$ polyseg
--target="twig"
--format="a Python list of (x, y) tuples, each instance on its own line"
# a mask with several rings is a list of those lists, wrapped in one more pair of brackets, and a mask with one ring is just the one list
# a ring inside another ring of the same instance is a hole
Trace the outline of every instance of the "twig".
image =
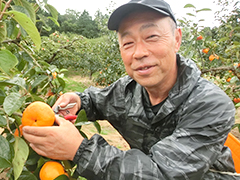
[(226, 66), (222, 66), (224, 67), (220, 67), (208, 69), (203, 69), (201, 70), (202, 74), (209, 72), (225, 71), (227, 71), (231, 70), (236, 77), (240, 80), (240, 76), (237, 72), (237, 70), (232, 66), (230, 67)]
[(12, 1), (13, 0), (9, 0), (5, 5), (4, 9), (3, 10), (0, 15), (0, 22), (2, 20), (4, 12), (6, 12), (7, 8), (9, 8)]
[(41, 69), (43, 68), (38, 64), (38, 63), (36, 59), (31, 55), (32, 54), (28, 52), (26, 48), (25, 48), (21, 45), (20, 44), (15, 42), (15, 41), (12, 42), (15, 44), (26, 52), (32, 59), (37, 66)]
[[(18, 113), (14, 112), (13, 115), (17, 116), (22, 117), (22, 113)], [(4, 109), (2, 108), (0, 108), (0, 111), (4, 111)]]
[(9, 40), (5, 40), (1, 42), (3, 43), (15, 43), (13, 44), (20, 43), (22, 41), (20, 40), (22, 39), (19, 38), (12, 40), (13, 39)]
[(203, 69), (200, 71), (204, 74), (205, 73), (215, 71), (213, 72), (220, 71), (227, 70), (225, 71), (235, 69), (232, 67), (218, 67), (216, 68), (207, 69)]

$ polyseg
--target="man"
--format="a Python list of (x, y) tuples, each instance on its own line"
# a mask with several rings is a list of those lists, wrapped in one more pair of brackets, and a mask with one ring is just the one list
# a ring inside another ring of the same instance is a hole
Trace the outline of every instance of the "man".
[(57, 116), (56, 123), (60, 126), (50, 127), (23, 127), (24, 137), (30, 142), (30, 146), (39, 154), (55, 159), (62, 159), (73, 160), (77, 165), (77, 172), (88, 179), (125, 180), (142, 179), (146, 180), (183, 179), (195, 180), (200, 179), (240, 179), (235, 172), (230, 150), (223, 145), (234, 122), (235, 108), (228, 96), (217, 86), (200, 77), (200, 73), (193, 61), (184, 58), (177, 53), (180, 47), (182, 34), (180, 29), (176, 27), (176, 20), (168, 4), (162, 0), (133, 0), (113, 11), (108, 23), (109, 30), (116, 30), (118, 35), (121, 54), (128, 76), (122, 78), (108, 87), (101, 89), (90, 87), (82, 93), (66, 93), (59, 98), (53, 108), (57, 105), (64, 107), (69, 103), (77, 102), (77, 105), (67, 111), (60, 111), (61, 116), (69, 112), (74, 115), (79, 109), (85, 109), (88, 117), (91, 121), (106, 119), (115, 127), (129, 144), (131, 149), (127, 151), (122, 151), (110, 145), (99, 135), (95, 135), (90, 139), (83, 139), (73, 124)]

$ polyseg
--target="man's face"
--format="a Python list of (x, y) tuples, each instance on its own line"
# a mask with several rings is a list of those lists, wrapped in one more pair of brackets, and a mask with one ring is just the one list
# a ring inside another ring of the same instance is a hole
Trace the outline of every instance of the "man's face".
[(143, 13), (134, 13), (132, 14), (121, 22), (118, 33), (120, 49), (121, 55), (127, 72), (129, 76), (130, 76), (140, 84), (146, 88), (157, 88), (170, 82), (175, 83), (177, 74), (176, 53), (179, 49), (181, 42), (181, 30), (179, 29), (173, 30), (173, 29), (170, 23), (169, 17), (164, 17), (160, 14), (156, 12), (152, 12), (148, 11)]

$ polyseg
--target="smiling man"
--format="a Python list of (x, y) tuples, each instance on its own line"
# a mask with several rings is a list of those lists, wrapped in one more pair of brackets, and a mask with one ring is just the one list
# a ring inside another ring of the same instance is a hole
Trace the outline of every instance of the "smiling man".
[(113, 11), (108, 23), (109, 30), (117, 30), (121, 54), (128, 76), (121, 78), (110, 86), (103, 89), (91, 87), (87, 89), (82, 93), (66, 93), (59, 98), (52, 109), (59, 105), (63, 107), (70, 103), (78, 103), (73, 108), (59, 112), (62, 116), (67, 113), (76, 114), (80, 109), (84, 109), (90, 121), (107, 119), (120, 133), (129, 144), (131, 149), (127, 151), (122, 151), (108, 144), (101, 136), (96, 134), (89, 139), (84, 139), (79, 133), (73, 124), (57, 116), (56, 123), (60, 126), (48, 127), (23, 127), (24, 138), (30, 142), (30, 146), (39, 154), (55, 159), (68, 159), (77, 164), (77, 172), (88, 179), (96, 180), (131, 180), (135, 179), (154, 180), (174, 179), (179, 180), (185, 179), (195, 180), (202, 179), (206, 180), (219, 179), (225, 180), (240, 179), (240, 175), (236, 174), (230, 150), (223, 145), (234, 122), (235, 109), (231, 100), (220, 88), (200, 77), (201, 73), (193, 61), (185, 58), (177, 53), (180, 47), (182, 35), (181, 30), (177, 27), (175, 18), (168, 4), (162, 0), (133, 0)]

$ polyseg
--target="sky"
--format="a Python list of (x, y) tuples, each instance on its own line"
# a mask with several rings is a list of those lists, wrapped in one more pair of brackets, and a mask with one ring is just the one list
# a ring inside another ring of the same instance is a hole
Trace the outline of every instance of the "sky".
[[(52, 5), (57, 9), (60, 14), (65, 14), (66, 9), (71, 9), (80, 12), (84, 12), (82, 11), (87, 10), (94, 19), (94, 15), (97, 10), (100, 10), (103, 14), (108, 12), (105, 10), (110, 7), (110, 9), (114, 9), (128, 2), (130, 0), (84, 0), (86, 1), (78, 0), (69, 0), (65, 1), (55, 0), (48, 0), (48, 4)], [(214, 12), (218, 10), (219, 8), (212, 2), (215, 0), (200, 0), (202, 1), (196, 0), (166, 0), (170, 5), (177, 19), (181, 19), (181, 17), (185, 17), (192, 18), (186, 15), (187, 12), (191, 12), (191, 9), (187, 8), (184, 8), (185, 5), (189, 3), (193, 4), (196, 8), (198, 10), (204, 8), (209, 8), (213, 11), (201, 12), (198, 15), (199, 19), (205, 19), (205, 20), (202, 25), (212, 27), (218, 24), (214, 20)]]

